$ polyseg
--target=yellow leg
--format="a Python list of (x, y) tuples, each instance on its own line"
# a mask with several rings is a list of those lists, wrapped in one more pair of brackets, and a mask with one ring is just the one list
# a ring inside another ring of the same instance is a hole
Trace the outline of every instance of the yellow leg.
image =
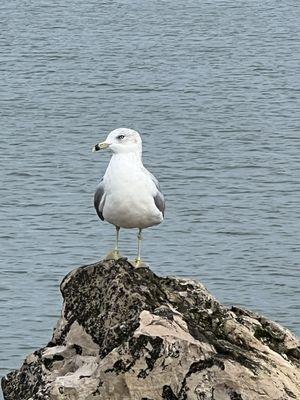
[(119, 250), (119, 235), (120, 227), (117, 227), (116, 225), (116, 237), (115, 246), (113, 250), (112, 250), (106, 255), (105, 260), (117, 260), (121, 258), (121, 256)]
[(142, 233), (142, 229), (139, 229), (137, 237), (138, 241), (138, 252), (137, 257), (135, 261), (135, 266), (138, 267), (141, 265), (141, 249)]
[(119, 235), (120, 227), (116, 226), (116, 239), (114, 251), (114, 259), (117, 260), (120, 258), (119, 245)]

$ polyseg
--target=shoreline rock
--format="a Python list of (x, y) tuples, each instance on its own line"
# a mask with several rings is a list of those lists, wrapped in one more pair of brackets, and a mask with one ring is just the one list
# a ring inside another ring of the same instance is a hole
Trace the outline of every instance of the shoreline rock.
[(10, 373), (1, 380), (5, 400), (159, 400), (258, 400), (262, 399), (279, 400), (300, 399), (300, 352), (299, 341), (290, 331), (258, 314), (236, 307), (224, 307), (212, 296), (201, 283), (190, 280), (157, 276), (147, 268), (134, 269), (124, 258), (117, 261), (105, 261), (78, 268), (68, 274), (61, 283), (61, 290), (64, 300), (62, 315), (47, 346), (27, 356), (21, 368)]

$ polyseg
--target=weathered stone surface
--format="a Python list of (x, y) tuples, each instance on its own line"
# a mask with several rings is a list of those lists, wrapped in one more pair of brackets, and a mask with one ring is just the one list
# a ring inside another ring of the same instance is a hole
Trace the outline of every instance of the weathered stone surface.
[(2, 381), (5, 400), (115, 400), (119, 399), (130, 400), (257, 400), (261, 399), (280, 400), (300, 399), (300, 357), (299, 342), (289, 331), (259, 315), (236, 307), (227, 308), (214, 299), (201, 283), (182, 279), (158, 277), (146, 268), (134, 269), (125, 259), (117, 262), (107, 261), (76, 269), (63, 280), (61, 286), (64, 302), (62, 314), (49, 344), (26, 358), (21, 368), (7, 375)]

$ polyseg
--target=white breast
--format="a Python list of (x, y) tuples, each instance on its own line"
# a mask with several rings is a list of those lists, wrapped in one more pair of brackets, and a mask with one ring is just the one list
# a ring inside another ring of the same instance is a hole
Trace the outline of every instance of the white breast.
[(125, 228), (146, 228), (160, 223), (163, 219), (162, 213), (157, 208), (154, 201), (154, 197), (158, 191), (155, 184), (143, 166), (141, 161), (127, 154), (121, 155), (114, 155), (111, 160), (103, 179), (105, 190), (105, 199), (103, 211), (103, 216), (105, 220), (117, 226)]

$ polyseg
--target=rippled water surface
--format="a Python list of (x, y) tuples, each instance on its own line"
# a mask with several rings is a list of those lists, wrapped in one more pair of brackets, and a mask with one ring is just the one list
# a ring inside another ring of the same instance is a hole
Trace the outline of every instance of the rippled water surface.
[[(299, 234), (300, 222), (299, 170), (300, 134), (299, 99), (300, 79), (299, 2), (295, 0), (278, 2), (251, 0), (126, 1), (71, 0), (67, 1), (3, 0), (0, 5), (1, 35), (0, 67), (1, 71), (0, 105), (1, 123), (1, 189), (0, 373), (4, 374), (19, 365), (26, 354), (47, 343), (60, 312), (61, 303), (59, 283), (65, 274), (75, 267), (99, 260), (113, 244), (114, 227), (98, 220), (92, 205), (93, 192), (108, 163), (109, 154), (91, 154), (91, 146), (116, 127), (124, 126), (136, 129), (143, 134), (145, 164), (159, 178), (167, 200), (166, 221), (160, 226), (144, 232), (143, 255), (156, 273), (192, 277), (200, 280), (222, 301), (256, 310), (283, 324), (299, 334)], [(136, 250), (135, 231), (122, 231), (122, 248), (124, 255), (133, 256)]]

